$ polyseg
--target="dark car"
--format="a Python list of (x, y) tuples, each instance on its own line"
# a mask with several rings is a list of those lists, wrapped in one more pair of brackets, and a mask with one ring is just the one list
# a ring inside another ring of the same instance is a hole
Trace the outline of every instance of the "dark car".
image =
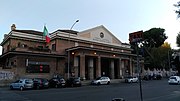
[(34, 78), (33, 81), (35, 90), (36, 89), (48, 88), (49, 86), (49, 81), (47, 79), (43, 78)]
[(59, 87), (65, 87), (66, 81), (65, 82), (64, 78), (60, 77), (62, 78), (53, 78), (49, 80), (49, 86), (52, 87), (58, 88)]
[(154, 74), (156, 75), (153, 75), (153, 80), (161, 80), (162, 78), (162, 76), (158, 74)]
[(66, 85), (68, 87), (72, 87), (77, 86), (75, 87), (79, 86), (80, 87), (81, 86), (81, 82), (80, 78), (69, 78), (68, 80), (67, 78)]
[(143, 80), (151, 80), (151, 76), (149, 75), (144, 75)]

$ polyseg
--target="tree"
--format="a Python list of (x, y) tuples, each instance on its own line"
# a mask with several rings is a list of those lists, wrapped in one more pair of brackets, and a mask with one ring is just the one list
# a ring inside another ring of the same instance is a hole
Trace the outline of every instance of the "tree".
[(169, 45), (166, 41), (164, 44), (157, 48), (155, 47), (151, 48), (151, 51), (148, 53), (152, 56), (146, 56), (145, 59), (145, 63), (151, 64), (147, 66), (149, 67), (147, 68), (154, 69), (152, 68), (163, 69), (169, 69), (169, 54), (171, 50), (170, 43)]
[(171, 47), (169, 43), (167, 42), (165, 42), (161, 47), (167, 48), (171, 49)]
[(179, 48), (180, 46), (180, 32), (179, 32), (176, 38), (176, 43)]
[[(175, 9), (175, 13), (177, 13), (177, 16), (179, 19), (180, 15), (180, 9), (176, 10)], [(180, 1), (178, 2), (176, 2), (178, 3), (173, 5), (178, 8), (180, 7)]]
[[(176, 54), (173, 58), (172, 61), (174, 62), (172, 62), (174, 66), (175, 66), (178, 71), (178, 74), (180, 74), (180, 66), (179, 68), (180, 63), (180, 59), (179, 52), (180, 50), (176, 50), (178, 51), (173, 53)], [(179, 48), (180, 46), (180, 32), (179, 32), (176, 38), (176, 43)], [(180, 15), (179, 16), (180, 18)]]
[(143, 35), (144, 35), (145, 45), (147, 47), (152, 47), (150, 48), (155, 47), (156, 47), (156, 48), (161, 46), (167, 38), (168, 38), (164, 32), (165, 32), (165, 29), (161, 28), (151, 28), (150, 30), (146, 31), (145, 31)]
[(164, 43), (164, 41), (168, 38), (164, 32), (165, 32), (165, 29), (161, 28), (151, 28), (151, 29), (144, 32), (143, 35), (144, 41), (142, 42), (143, 44), (143, 48), (142, 46), (140, 50), (144, 50), (143, 54), (145, 63), (145, 67), (150, 68), (150, 69), (157, 68), (161, 69), (164, 68), (168, 68), (167, 66), (169, 65), (166, 65), (168, 60), (167, 55), (168, 55), (167, 52), (168, 52), (167, 50), (171, 49), (169, 44), (168, 43)]
[[(144, 62), (145, 68), (151, 68), (149, 69), (158, 68), (160, 69), (165, 68), (169, 68), (167, 67), (168, 59), (168, 51), (171, 49), (169, 44), (168, 43), (164, 43), (164, 41), (168, 38), (164, 32), (165, 32), (165, 29), (161, 28), (151, 28), (151, 29), (144, 32), (143, 33), (143, 40), (141, 41), (142, 45), (140, 48), (139, 50), (138, 48), (138, 53), (143, 56), (144, 56)], [(132, 48), (134, 49), (133, 53), (136, 53), (137, 49), (135, 48), (137, 47), (135, 43), (130, 43)]]
[[(167, 38), (168, 38), (164, 32), (165, 32), (165, 29), (161, 28), (151, 28), (150, 30), (143, 32), (143, 42), (142, 42), (144, 46), (147, 51), (152, 51), (150, 50), (154, 47), (156, 47), (156, 48), (161, 46)], [(130, 43), (132, 48), (134, 49), (133, 53), (136, 53), (135, 46), (136, 48), (135, 43)], [(145, 56), (147, 55), (149, 54), (145, 54)]]

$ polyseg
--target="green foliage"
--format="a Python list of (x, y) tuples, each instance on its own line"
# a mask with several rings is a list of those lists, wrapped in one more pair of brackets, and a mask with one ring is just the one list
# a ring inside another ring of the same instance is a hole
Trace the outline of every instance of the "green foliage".
[(149, 61), (151, 65), (150, 67), (152, 68), (156, 68), (163, 69), (163, 68), (168, 69), (169, 68), (168, 61), (169, 63), (168, 58), (169, 53), (168, 52), (172, 49), (168, 47), (166, 47), (160, 46), (162, 47), (155, 48), (155, 47), (151, 49), (150, 55), (151, 54), (153, 58), (150, 58)]
[(177, 8), (179, 9), (175, 10), (175, 14), (176, 12), (177, 14), (178, 19), (180, 16), (180, 8), (179, 10), (180, 5), (180, 1), (178, 2), (176, 2), (178, 3), (173, 5)]
[(165, 32), (165, 29), (159, 28), (152, 28), (149, 30), (144, 32), (144, 38), (146, 47), (156, 47), (156, 48), (161, 46), (167, 38), (168, 38), (164, 32)]
[[(164, 41), (168, 38), (164, 32), (165, 32), (165, 29), (161, 28), (151, 28), (151, 29), (144, 32), (143, 35), (144, 41), (141, 43), (143, 44), (141, 48), (140, 46), (139, 53), (139, 54), (144, 56), (145, 68), (151, 68), (149, 69), (157, 68), (161, 69), (163, 68), (167, 69), (169, 68), (168, 61), (169, 63), (168, 58), (168, 53), (171, 49), (170, 44), (169, 45), (166, 41), (164, 44)], [(136, 52), (136, 45), (133, 43), (131, 43), (131, 46), (134, 50), (134, 55)], [(143, 50), (143, 52), (140, 51)]]
[(176, 43), (179, 48), (180, 46), (180, 32), (179, 32), (176, 38)]

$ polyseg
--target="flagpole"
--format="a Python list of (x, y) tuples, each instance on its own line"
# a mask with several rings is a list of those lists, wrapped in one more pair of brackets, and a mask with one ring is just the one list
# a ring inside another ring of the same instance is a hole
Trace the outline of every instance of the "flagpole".
[(44, 31), (46, 24), (47, 23), (44, 23), (42, 36), (42, 42), (44, 38)]

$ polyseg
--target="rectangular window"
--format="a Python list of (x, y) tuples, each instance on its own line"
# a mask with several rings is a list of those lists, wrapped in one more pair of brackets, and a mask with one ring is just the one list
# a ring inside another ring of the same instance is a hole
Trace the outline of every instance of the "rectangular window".
[(49, 73), (50, 71), (49, 65), (45, 65), (35, 64), (29, 64), (26, 68), (26, 72), (29, 73)]
[(7, 46), (7, 51), (9, 51), (10, 47), (10, 45)]
[(43, 46), (38, 46), (38, 49), (43, 49)]
[(2, 53), (6, 53), (4, 51), (4, 47), (3, 46)]
[(26, 48), (28, 46), (26, 44), (22, 44), (22, 48)]
[(56, 44), (52, 44), (52, 51), (56, 51)]
[(78, 42), (75, 42), (75, 47), (79, 46)]

